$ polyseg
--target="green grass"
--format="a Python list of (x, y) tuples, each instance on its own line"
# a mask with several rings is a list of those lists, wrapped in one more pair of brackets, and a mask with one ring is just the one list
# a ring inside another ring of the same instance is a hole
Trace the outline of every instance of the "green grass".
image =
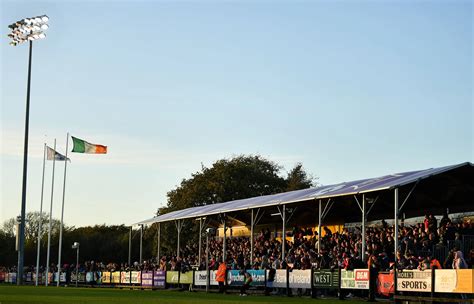
[(32, 303), (37, 304), (44, 303), (85, 304), (98, 303), (102, 304), (123, 303), (141, 304), (156, 303), (198, 303), (213, 304), (222, 303), (226, 304), (241, 303), (291, 303), (295, 304), (306, 303), (322, 303), (329, 304), (342, 303), (346, 304), (359, 303), (363, 303), (360, 301), (347, 301), (341, 302), (337, 300), (320, 300), (308, 298), (274, 296), (266, 297), (262, 295), (251, 295), (247, 297), (241, 297), (237, 294), (207, 294), (203, 292), (185, 292), (165, 290), (124, 290), (108, 288), (45, 287), (0, 285), (0, 304), (15, 303)]

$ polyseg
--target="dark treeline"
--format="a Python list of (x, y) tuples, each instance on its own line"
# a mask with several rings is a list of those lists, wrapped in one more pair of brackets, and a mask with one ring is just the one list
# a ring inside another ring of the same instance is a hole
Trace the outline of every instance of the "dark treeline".
[[(228, 159), (217, 160), (211, 167), (202, 166), (201, 170), (192, 174), (190, 178), (182, 180), (179, 186), (167, 193), (167, 205), (157, 211), (158, 215), (181, 209), (282, 192), (307, 188), (314, 185), (314, 178), (305, 172), (301, 163), (297, 163), (292, 169), (282, 174), (283, 167), (258, 155), (241, 155)], [(116, 226), (97, 225), (88, 227), (64, 227), (63, 239), (62, 262), (67, 263), (76, 263), (76, 251), (70, 247), (75, 242), (80, 242), (80, 261), (87, 261), (124, 263), (128, 262), (130, 227), (124, 225)], [(15, 249), (15, 219), (11, 219), (5, 222), (0, 232), (0, 265), (11, 266), (17, 264), (17, 253)], [(27, 222), (25, 236), (25, 265), (36, 265), (37, 234), (40, 216), (39, 212), (32, 212), (27, 214)], [(177, 239), (177, 233), (173, 223), (162, 223), (161, 228), (161, 254), (175, 254)], [(143, 241), (143, 259), (149, 259), (156, 257), (157, 251), (157, 224), (144, 228)], [(188, 220), (181, 235), (181, 244), (196, 242), (198, 237), (198, 225)], [(58, 253), (59, 220), (53, 219), (50, 263), (57, 263)], [(41, 245), (41, 265), (45, 265), (46, 261), (48, 217), (44, 213), (41, 217), (43, 223)], [(133, 233), (131, 259), (132, 263), (139, 260), (140, 231), (137, 226)]]

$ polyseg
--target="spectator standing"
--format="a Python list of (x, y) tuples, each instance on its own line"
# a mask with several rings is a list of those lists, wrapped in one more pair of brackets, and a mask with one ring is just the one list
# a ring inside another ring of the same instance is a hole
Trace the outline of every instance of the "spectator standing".
[(216, 281), (218, 282), (219, 288), (219, 293), (224, 293), (226, 292), (225, 287), (226, 272), (227, 268), (226, 264), (223, 260), (220, 264), (216, 273)]

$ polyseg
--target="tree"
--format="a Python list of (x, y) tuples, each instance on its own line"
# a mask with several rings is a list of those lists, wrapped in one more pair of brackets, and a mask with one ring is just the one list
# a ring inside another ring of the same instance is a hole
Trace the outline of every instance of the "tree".
[(301, 163), (297, 163), (293, 169), (289, 172), (287, 177), (286, 179), (287, 183), (287, 187), (286, 190), (289, 191), (304, 189), (314, 186), (314, 178), (310, 175), (309, 175), (305, 172)]
[[(241, 155), (228, 159), (222, 159), (217, 161), (209, 168), (203, 166), (201, 171), (195, 173), (188, 179), (183, 179), (180, 185), (167, 193), (168, 201), (167, 206), (159, 209), (157, 214), (162, 214), (191, 207), (206, 205), (235, 200), (307, 188), (313, 186), (313, 178), (305, 172), (301, 163), (297, 164), (288, 174), (286, 179), (280, 175), (282, 167), (277, 164), (258, 155)], [(172, 225), (166, 225), (164, 233), (169, 236), (163, 242), (164, 247), (176, 248), (176, 232)], [(196, 236), (189, 229), (182, 234), (186, 237), (190, 235)]]

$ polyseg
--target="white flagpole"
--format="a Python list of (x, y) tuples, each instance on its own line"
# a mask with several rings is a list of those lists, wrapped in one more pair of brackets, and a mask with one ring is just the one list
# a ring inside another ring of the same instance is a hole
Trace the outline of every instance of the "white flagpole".
[(63, 193), (62, 204), (61, 215), (60, 232), (59, 239), (58, 260), (58, 276), (57, 285), (59, 288), (60, 282), (61, 263), (62, 243), (63, 223), (64, 207), (65, 197), (66, 177), (67, 166), (68, 158), (67, 159), (68, 153), (68, 145), (69, 133), (67, 133), (66, 147), (65, 160), (64, 172), (63, 185)]
[[(46, 268), (45, 279), (45, 286), (48, 286), (49, 276), (49, 271), (50, 251), (51, 238), (52, 222), (52, 214), (53, 204), (54, 184), (55, 163), (55, 157), (53, 157), (52, 181), (51, 195), (51, 199), (49, 217), (48, 239), (47, 254)], [(56, 139), (54, 139), (54, 151), (56, 151)]]
[(44, 152), (43, 163), (42, 178), (41, 191), (40, 208), (39, 221), (38, 230), (37, 251), (36, 271), (36, 275), (35, 286), (38, 286), (39, 276), (40, 251), (41, 239), (42, 219), (43, 198), (44, 186), (45, 163), (46, 155), (46, 143), (44, 143)]

